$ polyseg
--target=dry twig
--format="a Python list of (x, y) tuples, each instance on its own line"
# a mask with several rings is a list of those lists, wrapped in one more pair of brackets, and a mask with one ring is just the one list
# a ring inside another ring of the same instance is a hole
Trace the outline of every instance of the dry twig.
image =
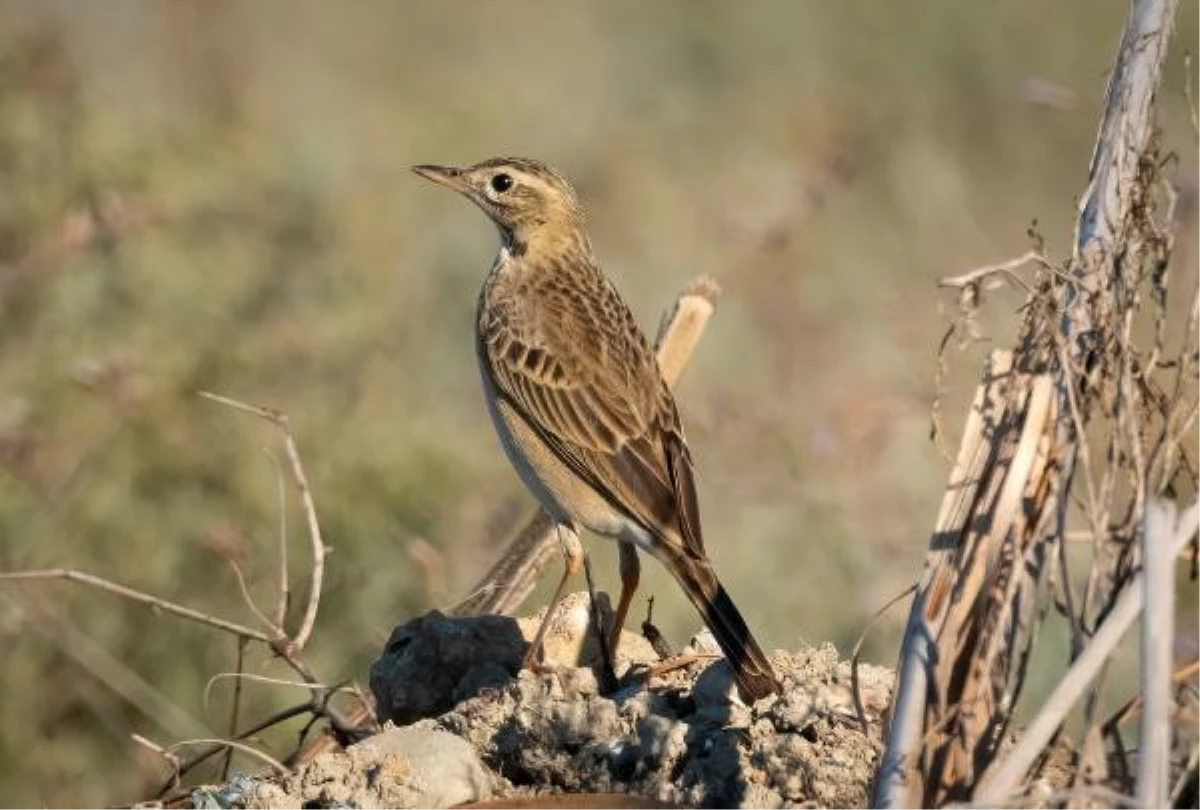
[(177, 778), (182, 766), (176, 753), (178, 749), (190, 746), (201, 745), (216, 746), (220, 748), (231, 748), (241, 752), (269, 766), (279, 774), (284, 775), (291, 773), (289, 769), (273, 757), (266, 753), (244, 743), (234, 740), (224, 740), (213, 738), (199, 738), (180, 741), (167, 746), (161, 746), (135, 733), (132, 737), (134, 741), (165, 757), (176, 770)]
[(324, 560), (329, 550), (323, 541), (312, 492), (286, 414), (276, 409), (250, 404), (208, 391), (199, 391), (200, 396), (231, 408), (260, 417), (274, 424), (282, 435), (286, 454), (299, 490), (308, 525), (312, 559), (307, 603), (300, 626), (288, 641), (293, 653), (302, 652), (310, 637), (317, 617), (323, 584)]
[[(229, 727), (229, 733), (231, 737), (236, 734), (239, 723), (242, 689), (242, 681), (240, 677), (235, 679), (235, 688), (231, 704)], [(246, 642), (245, 638), (240, 637), (235, 640), (237, 646), (236, 655), (236, 676), (243, 675)], [(227, 780), (232, 765), (234, 749), (231, 747), (227, 749), (222, 768), (222, 781)]]
[[(230, 561), (242, 597), (248, 608), (266, 629), (262, 630), (208, 614), (86, 572), (63, 568), (8, 572), (0, 572), (0, 581), (62, 579), (93, 587), (170, 614), (233, 634), (239, 642), (237, 682), (231, 713), (231, 736), (241, 739), (299, 714), (311, 713), (314, 721), (324, 716), (340, 741), (351, 741), (378, 727), (369, 706), (348, 719), (329, 702), (338, 691), (323, 684), (299, 655), (311, 637), (319, 607), (323, 580), (324, 559), (328, 551), (322, 540), (313, 496), (286, 416), (277, 410), (247, 404), (208, 392), (200, 392), (206, 398), (271, 421), (280, 430), (308, 521), (312, 563), (307, 604), (295, 636), (290, 638), (282, 626), (282, 619), (286, 616), (289, 597), (287, 578), (286, 551), (282, 550), (280, 594), (275, 613), (277, 622), (266, 616), (253, 601), (240, 568)], [(310, 700), (301, 706), (280, 712), (239, 735), (233, 733), (240, 710), (241, 681), (263, 678), (242, 672), (243, 645), (248, 639), (264, 643), (302, 678), (304, 687), (310, 691)], [(176, 778), (162, 788), (163, 793), (175, 785), (178, 775), (220, 751), (240, 750), (285, 771), (273, 758), (237, 742), (203, 737), (178, 743), (168, 749), (157, 748), (143, 739), (142, 743), (160, 752), (187, 745), (210, 744), (209, 749), (177, 771)], [(281, 490), (280, 543), (286, 540), (285, 501)]]
[(270, 644), (274, 639), (262, 631), (241, 624), (216, 617), (211, 615), (85, 572), (63, 568), (8, 572), (0, 572), (0, 581), (34, 580), (39, 579), (62, 579), (90, 586), (183, 618), (244, 637)]

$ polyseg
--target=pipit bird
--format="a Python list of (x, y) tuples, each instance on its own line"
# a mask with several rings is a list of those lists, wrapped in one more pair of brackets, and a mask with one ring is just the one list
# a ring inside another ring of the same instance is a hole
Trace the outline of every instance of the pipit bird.
[[(691, 458), (674, 401), (647, 342), (627, 305), (595, 260), (575, 192), (562, 175), (535, 160), (506, 158), (485, 161), (465, 169), (427, 165), (413, 167), (416, 174), (465, 195), (488, 215), (499, 230), (501, 246), (478, 299), (476, 345), (488, 409), (507, 455), (523, 481), (558, 525), (567, 565), (546, 616), (550, 617), (585, 556), (576, 532), (579, 525), (620, 542), (622, 589), (609, 644), (615, 648), (640, 572), (635, 546), (663, 562), (701, 614), (733, 668), (742, 691), (754, 701), (778, 689), (776, 675), (714, 571), (703, 544)], [(545, 621), (530, 648), (530, 656), (537, 656), (546, 625)]]

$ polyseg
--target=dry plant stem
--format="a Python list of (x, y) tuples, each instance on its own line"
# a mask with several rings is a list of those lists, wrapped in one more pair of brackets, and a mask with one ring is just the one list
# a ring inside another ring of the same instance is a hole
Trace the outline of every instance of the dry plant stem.
[[(298, 656), (311, 635), (320, 601), (324, 560), (327, 550), (322, 541), (313, 498), (286, 416), (270, 409), (250, 405), (202, 391), (205, 397), (242, 411), (254, 414), (275, 424), (282, 433), (288, 457), (301, 494), (309, 525), (313, 559), (308, 600), (304, 616), (295, 638), (289, 638), (279, 622), (273, 622), (258, 609), (250, 596), (240, 569), (231, 564), (245, 603), (268, 630), (261, 630), (210, 615), (85, 572), (62, 568), (0, 573), (0, 580), (64, 579), (93, 587), (180, 617), (234, 634), (239, 641), (239, 678), (232, 711), (235, 725), (238, 711), (241, 679), (252, 677), (240, 672), (242, 644), (249, 639), (265, 643), (303, 678), (305, 687), (311, 691), (311, 700), (301, 707), (278, 714), (241, 736), (245, 736), (306, 711), (313, 714), (314, 720), (324, 716), (337, 734), (344, 738), (362, 732), (361, 726), (377, 727), (369, 711), (349, 720), (328, 703), (332, 693)], [(204, 759), (223, 750), (240, 750), (285, 771), (277, 761), (245, 745), (204, 737), (177, 744), (186, 745), (209, 743), (213, 746), (199, 758)], [(281, 567), (281, 586), (276, 616), (285, 616), (288, 600), (285, 561)], [(280, 543), (286, 538), (286, 524), (281, 516)], [(173, 787), (171, 783), (163, 787), (163, 792)]]
[(169, 785), (176, 788), (179, 784), (181, 779), (181, 762), (177, 754), (155, 743), (142, 735), (134, 733), (130, 736), (133, 742), (164, 758), (172, 768), (172, 776)]
[(263, 684), (302, 688), (308, 690), (318, 690), (331, 694), (337, 692), (336, 688), (322, 684), (276, 678), (249, 673), (240, 671), (218, 673), (210, 677), (206, 683), (202, 696), (202, 705), (206, 707), (210, 704), (212, 688), (221, 680), (232, 679), (237, 683), (235, 690), (240, 689), (240, 683), (247, 681)]
[(274, 466), (276, 477), (280, 522), (278, 540), (279, 570), (278, 597), (273, 622), (274, 627), (283, 628), (290, 603), (290, 587), (288, 561), (287, 522), (287, 507), (286, 484), (281, 463), (275, 455), (264, 447), (264, 452)]
[(1171, 791), (1169, 807), (1180, 807), (1182, 794), (1191, 778), (1193, 773), (1200, 765), (1200, 748), (1193, 748), (1190, 754), (1187, 762)]
[(695, 663), (716, 660), (721, 656), (710, 653), (685, 653), (657, 663), (649, 667), (646, 674), (647, 680), (664, 675), (691, 665)]
[(533, 589), (541, 572), (552, 560), (560, 558), (553, 521), (548, 514), (539, 508), (530, 515), (523, 527), (509, 543), (501, 557), (496, 561), (466, 598), (449, 610), (452, 615), (469, 616), (493, 614), (512, 615)]
[(282, 435), (286, 454), (299, 490), (308, 525), (312, 560), (307, 604), (300, 626), (288, 642), (294, 653), (302, 651), (310, 638), (318, 612), (323, 582), (324, 560), (328, 550), (323, 541), (313, 496), (286, 414), (275, 409), (245, 403), (225, 396), (206, 391), (199, 391), (199, 396), (243, 412), (258, 416), (274, 424)]
[[(293, 646), (286, 637), (269, 635), (263, 631), (216, 617), (122, 585), (100, 577), (71, 569), (45, 569), (29, 571), (0, 573), (0, 581), (13, 580), (62, 579), (90, 586), (198, 623), (231, 633), (241, 638), (259, 641), (267, 645), (304, 679), (306, 685), (313, 693), (313, 698), (309, 705), (317, 716), (326, 716), (339, 734), (352, 734), (364, 724), (373, 727), (374, 719), (359, 712), (352, 717), (345, 717), (328, 705), (329, 690), (293, 652)], [(153, 717), (161, 719), (158, 712)]]
[[(236, 678), (230, 718), (228, 735), (232, 737), (236, 734), (239, 723), (242, 689), (242, 678)], [(245, 653), (245, 649), (247, 641), (244, 637), (237, 637), (235, 641), (236, 645), (236, 672), (239, 676), (243, 674)], [(222, 766), (221, 777), (222, 781), (227, 781), (232, 764), (234, 749), (231, 747), (226, 749), (226, 755)]]
[[(1009, 797), (1003, 802), (997, 804), (978, 801), (951, 804), (946, 807), (964, 810), (968, 808), (983, 810), (990, 808), (1025, 808), (1033, 806), (1050, 808), (1079, 806), (1094, 807), (1133, 808), (1138, 806), (1136, 798), (1110, 789), (1098, 784), (1088, 784), (1051, 792), (1034, 791)], [(1072, 805), (1072, 800), (1079, 801), (1079, 805)]]
[[(1148, 218), (1144, 158), (1151, 143), (1153, 99), (1176, 9), (1176, 0), (1134, 0), (1105, 96), (1104, 112), (1080, 205), (1071, 261), (1063, 271), (1041, 263), (1038, 286), (1025, 307), (1017, 353), (1007, 356), (1014, 378), (1005, 381), (990, 372), (977, 394), (938, 518), (901, 653), (893, 721), (876, 782), (877, 806), (936, 804), (964, 796), (996, 802), (1012, 791), (993, 790), (984, 797), (977, 790), (980, 770), (994, 774), (998, 735), (1006, 727), (1038, 622), (1028, 611), (1044, 565), (1063, 531), (1072, 478), (1084, 444), (1089, 413), (1109, 395), (1117, 421), (1109, 435), (1108, 460), (1119, 459), (1131, 478), (1134, 501), (1113, 527), (1109, 513), (1117, 495), (1116, 475), (1107, 475), (1088, 505), (1098, 556), (1080, 611), (1086, 617), (1094, 600), (1101, 611), (1128, 577), (1128, 560), (1108, 543), (1109, 530), (1131, 532), (1146, 494), (1140, 416), (1129, 411), (1137, 406), (1130, 332), (1142, 245), (1150, 244), (1139, 225)], [(947, 280), (969, 290), (990, 274), (1013, 274), (1015, 267), (1006, 263)], [(1047, 378), (1053, 382), (1049, 408), (1044, 407)], [(1094, 638), (1083, 654), (1098, 655)], [(1077, 385), (1080, 401), (1070, 401)]]
[(651, 645), (661, 662), (676, 657), (671, 646), (654, 623), (652, 618), (654, 602), (654, 596), (650, 595), (648, 599), (646, 616), (641, 625), (641, 631), (643, 636)]
[[(1016, 792), (1029, 769), (1056, 732), (1065, 717), (1103, 666), (1120, 640), (1141, 612), (1147, 580), (1142, 572), (1126, 585), (1113, 608), (1098, 628), (1088, 644), (1049, 697), (1036, 717), (1025, 730), (1016, 747), (1004, 758), (987, 771), (974, 797), (976, 801), (986, 806), (1002, 803)], [(1171, 558), (1196, 536), (1200, 508), (1194, 503), (1176, 524), (1167, 549)], [(1163, 679), (1169, 683), (1169, 675), (1163, 672)]]
[(243, 601), (251, 612), (267, 629), (273, 637), (282, 638), (285, 634), (281, 627), (272, 622), (257, 606), (250, 594), (244, 577), (239, 566), (233, 559), (228, 559), (228, 563), (235, 576)]
[[(543, 510), (538, 509), (510, 543), (501, 557), (484, 575), (468, 597), (451, 609), (452, 614), (462, 616), (493, 614), (509, 615), (519, 607), (533, 589), (543, 568), (559, 556), (554, 523)], [(668, 385), (674, 386), (678, 381), (715, 308), (720, 293), (716, 282), (707, 277), (697, 277), (685, 288), (664, 320), (657, 341), (657, 357), (662, 374)]]
[[(281, 723), (301, 715), (314, 712), (311, 700), (280, 711), (273, 715), (238, 734), (232, 735), (233, 740), (243, 740)], [(157, 794), (160, 798), (168, 791), (178, 786), (178, 781), (190, 771), (212, 757), (228, 749), (223, 745), (213, 745), (186, 762), (181, 763), (177, 774), (169, 781), (161, 786)]]
[(165, 747), (165, 751), (174, 754), (177, 749), (190, 746), (203, 745), (225, 747), (231, 748), (241, 752), (267, 765), (281, 775), (286, 775), (290, 773), (289, 769), (277, 760), (264, 752), (246, 744), (233, 740), (225, 740), (213, 738), (197, 738), (178, 742)]
[(983, 470), (990, 457), (990, 448), (984, 440), (985, 411), (994, 413), (996, 408), (990, 401), (992, 386), (1012, 375), (1012, 352), (995, 350), (989, 357), (983, 380), (977, 390), (963, 429), (963, 439), (941, 504), (923, 574), (916, 594), (902, 645), (897, 688), (886, 746), (877, 772), (874, 805), (884, 807), (919, 806), (923, 785), (914, 783), (920, 776), (916, 766), (927, 736), (924, 726), (925, 702), (935, 658), (935, 628), (926, 618), (928, 611), (939, 610), (949, 596), (945, 573), (956, 552), (949, 538), (954, 527), (964, 525), (969, 516), (968, 508), (981, 486)]
[(1090, 264), (1098, 254), (1109, 254), (1117, 246), (1119, 233), (1138, 178), (1138, 164), (1151, 137), (1153, 126), (1152, 107), (1177, 6), (1176, 0), (1135, 0), (1123, 33), (1117, 60), (1106, 91), (1103, 117), (1089, 169), (1090, 182), (1081, 199), (1075, 241), (1082, 258)]
[(860, 680), (858, 672), (861, 650), (868, 636), (876, 621), (886, 613), (890, 608), (915, 592), (917, 587), (915, 583), (892, 598), (881, 607), (869, 618), (853, 648), (851, 659), (851, 691), (855, 712), (863, 734), (869, 734), (869, 727), (860, 692)]
[(1143, 588), (1145, 604), (1141, 636), (1141, 689), (1143, 701), (1139, 738), (1137, 787), (1139, 804), (1143, 807), (1165, 807), (1168, 799), (1170, 773), (1171, 711), (1171, 678), (1174, 607), (1174, 563), (1176, 555), (1171, 547), (1176, 520), (1174, 504), (1153, 499), (1147, 506), (1143, 539)]
[(1030, 285), (1015, 272), (1033, 261), (1046, 269), (1052, 267), (1039, 252), (1031, 250), (1022, 255), (1007, 261), (985, 266), (954, 276), (940, 278), (938, 282), (938, 287), (949, 288), (961, 288), (980, 284), (984, 280), (995, 275), (1002, 275), (1026, 292), (1031, 292)]
[(270, 644), (274, 639), (265, 632), (207, 614), (119, 584), (101, 577), (72, 569), (55, 568), (13, 572), (0, 572), (0, 581), (48, 579), (62, 579), (90, 586), (161, 610), (191, 621), (217, 628), (236, 635)]

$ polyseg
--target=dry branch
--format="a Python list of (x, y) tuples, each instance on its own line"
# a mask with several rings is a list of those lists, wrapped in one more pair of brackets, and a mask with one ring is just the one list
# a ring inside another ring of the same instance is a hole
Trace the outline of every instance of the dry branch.
[[(1172, 223), (1154, 221), (1157, 164), (1151, 110), (1176, 6), (1175, 0), (1135, 0), (1106, 92), (1104, 112), (1080, 207), (1071, 257), (1060, 269), (1039, 250), (941, 282), (973, 294), (984, 280), (999, 274), (1024, 284), (1014, 271), (1028, 262), (1036, 267), (1014, 351), (992, 353), (975, 397), (940, 510), (902, 648), (892, 723), (876, 780), (876, 806), (932, 806), (975, 799), (997, 802), (1012, 796), (1033, 760), (1012, 765), (1001, 790), (993, 762), (1007, 733), (1042, 616), (1038, 598), (1050, 571), (1063, 594), (1058, 603), (1072, 625), (1073, 655), (1105, 658), (1094, 638), (1081, 653), (1085, 636), (1111, 625), (1114, 605), (1131, 593), (1136, 542), (1148, 498), (1173, 489), (1171, 474), (1149, 479), (1150, 469), (1175, 470), (1181, 465), (1181, 433), (1191, 429), (1193, 374), (1189, 342), (1180, 352), (1175, 398), (1156, 399), (1150, 374), (1159, 366), (1160, 345), (1147, 357), (1135, 347), (1133, 324), (1143, 298), (1156, 300), (1163, 318)], [(1081, 503), (1090, 524), (1092, 564), (1082, 599), (1075, 599), (1062, 545), (1071, 504)], [(1099, 741), (1092, 678), (1076, 674), (1068, 707), (1089, 687), (1087, 739)], [(1103, 452), (1088, 451), (1089, 425), (1107, 425)], [(1071, 491), (1076, 471), (1084, 477), (1085, 499)], [(978, 791), (982, 776), (989, 780), (986, 795)], [(1178, 410), (1190, 415), (1182, 423), (1174, 417)], [(1036, 757), (1046, 743), (1031, 744)], [(1093, 463), (1107, 464), (1100, 476)]]
[(134, 741), (167, 758), (176, 772), (177, 778), (181, 767), (176, 751), (180, 748), (198, 745), (216, 746), (221, 749), (228, 748), (234, 749), (250, 756), (269, 766), (278, 773), (286, 775), (291, 771), (277, 760), (266, 753), (244, 743), (233, 740), (224, 740), (213, 738), (201, 738), (185, 740), (166, 746), (161, 746), (138, 734), (132, 734)]
[[(312, 634), (319, 608), (323, 578), (324, 559), (328, 551), (322, 540), (314, 499), (286, 415), (277, 410), (248, 404), (208, 392), (199, 392), (206, 398), (272, 422), (280, 431), (308, 521), (312, 563), (307, 604), (295, 636), (290, 638), (282, 626), (288, 600), (286, 553), (283, 547), (286, 536), (286, 522), (282, 514), (285, 503), (281, 487), (281, 579), (275, 621), (268, 617), (252, 600), (239, 566), (230, 561), (243, 601), (265, 629), (259, 629), (214, 616), (85, 572), (64, 568), (10, 572), (0, 572), (0, 581), (63, 579), (93, 587), (170, 614), (233, 634), (238, 642), (237, 684), (231, 712), (231, 740), (220, 740), (207, 737), (185, 741), (164, 749), (139, 737), (140, 743), (179, 762), (172, 750), (178, 746), (208, 744), (209, 748), (194, 759), (178, 768), (172, 781), (163, 787), (162, 793), (176, 786), (179, 774), (221, 751), (243, 751), (279, 769), (286, 770), (273, 758), (236, 741), (302, 713), (311, 713), (313, 722), (325, 717), (338, 741), (349, 742), (378, 728), (373, 713), (368, 706), (348, 718), (329, 703), (340, 687), (327, 687), (299, 656)], [(239, 734), (235, 733), (238, 720), (242, 680), (258, 680), (283, 683), (242, 672), (243, 645), (248, 639), (264, 643), (301, 677), (303, 687), (310, 691), (310, 700), (300, 707), (285, 710)]]
[[(229, 736), (236, 735), (240, 722), (240, 716), (242, 689), (242, 680), (238, 678), (235, 682), (234, 694), (231, 703), (229, 726)], [(236, 644), (236, 675), (243, 675), (245, 660), (245, 650), (247, 642), (245, 638), (240, 637), (235, 640)], [(227, 780), (232, 765), (234, 749), (232, 747), (227, 749), (221, 771), (221, 781)]]
[(48, 579), (62, 579), (90, 586), (186, 619), (244, 637), (270, 644), (274, 639), (263, 631), (223, 619), (211, 615), (120, 584), (107, 579), (74, 569), (54, 568), (12, 572), (0, 572), (0, 581), (10, 581)]
[(308, 525), (312, 560), (307, 602), (300, 626), (290, 638), (289, 643), (294, 653), (302, 651), (310, 638), (317, 617), (323, 584), (324, 561), (329, 549), (324, 545), (312, 492), (286, 414), (276, 409), (245, 403), (222, 395), (200, 390), (199, 395), (207, 399), (243, 412), (258, 416), (272, 423), (281, 432), (286, 454), (299, 490)]

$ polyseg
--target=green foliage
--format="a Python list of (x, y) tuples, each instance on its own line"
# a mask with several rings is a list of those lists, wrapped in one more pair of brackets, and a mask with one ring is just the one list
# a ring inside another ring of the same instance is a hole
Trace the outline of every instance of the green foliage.
[[(0, 568), (76, 566), (224, 616), (251, 622), (226, 563), (237, 560), (261, 605), (274, 605), (279, 524), (277, 439), (270, 427), (195, 397), (201, 388), (286, 410), (297, 433), (333, 556), (310, 661), (324, 679), (360, 678), (392, 624), (433, 605), (406, 545), (422, 538), (444, 554), (451, 598), (465, 592), (530, 503), (502, 457), (481, 405), (470, 334), (474, 298), (496, 239), (480, 214), (408, 175), (408, 165), (527, 153), (555, 164), (578, 182), (598, 252), (648, 328), (691, 275), (716, 274), (725, 296), (681, 389), (681, 406), (698, 465), (707, 536), (721, 574), (769, 646), (828, 637), (848, 647), (872, 610), (912, 581), (947, 472), (927, 434), (935, 350), (947, 316), (932, 288), (936, 277), (1023, 252), (1027, 224), (1036, 216), (1052, 250), (1067, 244), (1123, 3), (776, 3), (448, 4), (20, 3), (0, 7)], [(8, 803), (49, 804), (126, 802), (146, 794), (157, 765), (129, 742), (131, 730), (167, 743), (204, 726), (225, 733), (229, 682), (201, 705), (207, 678), (233, 666), (233, 640), (67, 584), (1, 585), (0, 793)], [(656, 617), (677, 641), (698, 624), (666, 576), (649, 563), (642, 588), (658, 595)], [(1192, 144), (1177, 57), (1161, 95), (1166, 144)], [(973, 355), (955, 362), (945, 412), (952, 433), (979, 364)], [(298, 589), (307, 571), (302, 516), (287, 478), (291, 570)], [(303, 694), (249, 683), (244, 717), (260, 717)], [(897, 610), (874, 641), (874, 656), (889, 664), (903, 611)], [(143, 679), (184, 717), (172, 722), (151, 698), (118, 693)], [(1010, 327), (1007, 302), (982, 325), (1000, 340)], [(1196, 8), (1185, 3), (1178, 39), (1196, 41)], [(600, 548), (602, 582), (615, 589), (613, 555)], [(259, 650), (250, 670), (285, 675)], [(1186, 148), (1180, 177), (1195, 178), (1195, 149)]]

